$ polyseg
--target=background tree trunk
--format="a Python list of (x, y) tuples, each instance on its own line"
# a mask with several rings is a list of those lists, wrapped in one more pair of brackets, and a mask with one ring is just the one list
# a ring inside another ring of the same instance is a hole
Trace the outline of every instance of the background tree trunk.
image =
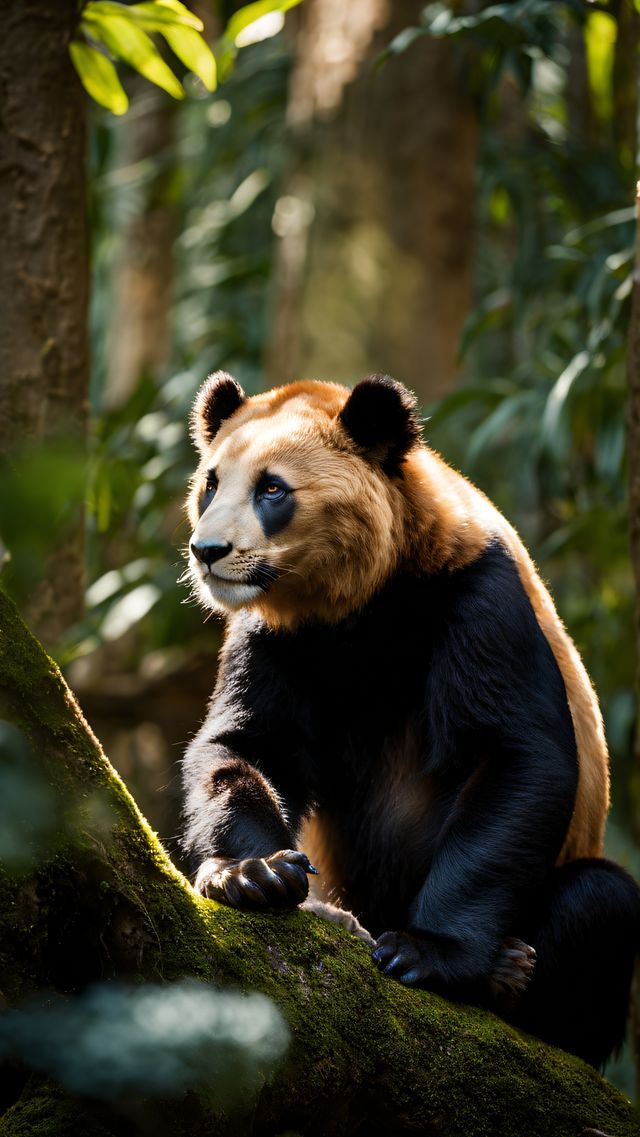
[(576, 1137), (589, 1127), (622, 1137), (638, 1134), (638, 1117), (622, 1096), (582, 1062), (517, 1033), (492, 1015), (390, 982), (374, 968), (364, 945), (343, 930), (300, 910), (283, 916), (243, 914), (198, 898), (172, 865), (102, 753), (60, 675), (29, 634), (8, 599), (0, 591), (0, 716), (19, 726), (31, 748), (35, 773), (54, 794), (58, 824), (34, 870), (18, 875), (0, 871), (0, 902), (3, 919), (0, 946), (0, 986), (9, 1005), (45, 986), (71, 994), (93, 980), (124, 976), (170, 981), (188, 974), (223, 985), (262, 990), (283, 1010), (291, 1033), (289, 1053), (275, 1080), (238, 1114), (215, 1112), (204, 1086), (201, 1097), (154, 1104), (146, 1100), (138, 1119), (67, 1095), (38, 1076), (5, 1080), (0, 1137), (33, 1137), (44, 1132), (99, 1134), (103, 1137), (149, 1133), (186, 1137), (211, 1132), (231, 1135), (302, 1132), (308, 1137), (419, 1134), (459, 1136), (481, 1132), (488, 1137)]
[[(631, 557), (635, 586), (636, 654), (636, 708), (640, 707), (640, 181), (636, 190), (636, 250), (633, 274), (632, 309), (629, 337), (628, 366), (627, 441), (629, 469), (629, 526)], [(634, 743), (635, 773), (630, 785), (631, 816), (635, 825), (634, 838), (640, 846), (640, 722), (637, 716)], [(640, 968), (636, 967), (633, 1022), (633, 1035), (636, 1064), (636, 1085), (640, 1093)]]
[(457, 55), (450, 43), (420, 38), (407, 51), (376, 67), (380, 54), (401, 30), (419, 23), (423, 4), (416, 0), (357, 0), (346, 7), (338, 0), (308, 0), (295, 15), (295, 64), (291, 82), (289, 120), (301, 155), (275, 212), (274, 227), (280, 242), (274, 304), (274, 328), (267, 366), (271, 382), (284, 382), (302, 376), (351, 382), (369, 371), (389, 371), (412, 387), (424, 401), (431, 401), (449, 390), (458, 372), (457, 355), (461, 330), (471, 302), (474, 187), (479, 118)]
[(617, 23), (617, 30), (614, 53), (612, 81), (614, 138), (620, 165), (632, 178), (636, 168), (638, 93), (638, 45), (640, 33), (640, 15), (636, 9), (634, 0), (616, 0), (612, 7)]
[[(67, 49), (78, 19), (77, 0), (6, 0), (2, 8), (2, 33), (0, 37), (0, 86), (2, 90), (3, 160), (0, 169), (0, 197), (4, 211), (2, 267), (0, 286), (0, 456), (11, 456), (18, 447), (63, 437), (84, 449), (87, 423), (88, 359), (87, 336), (88, 264), (85, 197), (85, 97), (71, 64)], [(50, 552), (42, 582), (32, 600), (29, 616), (45, 643), (54, 644), (64, 629), (80, 616), (83, 596), (83, 523), (79, 508), (73, 525)]]
[(107, 340), (108, 363), (103, 402), (107, 408), (123, 406), (145, 374), (157, 381), (168, 364), (170, 351), (170, 317), (174, 268), (174, 244), (177, 230), (175, 146), (175, 127), (178, 104), (138, 75), (128, 84), (135, 94), (129, 113), (119, 126), (119, 159), (114, 175), (126, 193), (128, 181), (137, 184), (137, 192), (128, 191), (131, 203), (120, 223), (111, 293), (113, 297), (112, 313)]

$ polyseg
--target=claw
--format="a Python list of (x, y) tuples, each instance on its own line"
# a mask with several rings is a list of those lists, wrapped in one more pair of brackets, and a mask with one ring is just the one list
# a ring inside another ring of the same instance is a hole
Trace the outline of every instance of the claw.
[(234, 879), (241, 891), (261, 907), (266, 907), (268, 902), (265, 894), (259, 885), (243, 874)]
[(236, 879), (232, 876), (227, 876), (224, 881), (224, 893), (229, 903), (234, 907), (242, 907), (243, 897), (243, 893)]
[(288, 894), (287, 886), (285, 881), (271, 865), (264, 865), (267, 869), (268, 875), (264, 882), (266, 887), (270, 889), (275, 889), (281, 898), (286, 898)]
[(389, 963), (383, 969), (385, 974), (390, 974), (401, 967), (406, 963), (401, 952), (397, 952), (393, 957)]
[(406, 985), (413, 985), (419, 982), (423, 977), (419, 968), (413, 968), (398, 977), (399, 981)]
[[(319, 871), (313, 866), (304, 852), (297, 850), (285, 850), (276, 854), (272, 855), (274, 859), (302, 867), (307, 874), (319, 875)], [(268, 858), (270, 861), (272, 858)]]

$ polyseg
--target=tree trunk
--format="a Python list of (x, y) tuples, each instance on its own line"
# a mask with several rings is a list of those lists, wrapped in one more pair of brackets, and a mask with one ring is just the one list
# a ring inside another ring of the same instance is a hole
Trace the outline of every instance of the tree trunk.
[[(0, 169), (0, 199), (3, 205), (3, 269), (0, 288), (0, 456), (12, 456), (18, 448), (64, 437), (84, 449), (87, 420), (88, 362), (87, 333), (88, 264), (85, 198), (85, 97), (69, 59), (68, 46), (78, 19), (78, 0), (4, 0), (0, 41), (0, 86), (2, 90), (3, 160)], [(64, 629), (80, 615), (83, 595), (83, 523), (79, 507), (75, 521), (52, 550), (30, 609), (31, 620), (46, 644), (54, 644)]]
[(638, 95), (638, 46), (640, 31), (640, 17), (635, 6), (635, 0), (617, 0), (612, 7), (618, 24), (614, 52), (612, 82), (613, 108), (612, 121), (616, 150), (620, 166), (632, 178), (636, 168)]
[[(636, 248), (633, 277), (632, 305), (627, 364), (628, 384), (627, 419), (627, 441), (629, 472), (629, 525), (631, 558), (635, 584), (636, 664), (636, 707), (640, 706), (640, 181), (636, 190)], [(630, 786), (631, 816), (635, 821), (635, 841), (640, 846), (640, 722), (637, 717), (634, 744), (635, 774)], [(640, 973), (636, 969), (633, 1026), (636, 1062), (636, 1083), (640, 1092)]]
[(205, 1085), (199, 1095), (158, 1104), (147, 1100), (137, 1116), (71, 1096), (39, 1076), (10, 1080), (3, 1088), (6, 1111), (0, 1121), (0, 1137), (85, 1134), (103, 1137), (150, 1133), (186, 1137), (296, 1132), (311, 1137), (418, 1134), (460, 1137), (481, 1132), (487, 1137), (576, 1137), (589, 1127), (622, 1137), (638, 1133), (638, 1117), (620, 1094), (580, 1061), (519, 1034), (488, 1013), (450, 1003), (429, 993), (406, 989), (381, 975), (372, 964), (366, 947), (347, 932), (301, 911), (279, 916), (240, 913), (197, 897), (169, 860), (92, 736), (61, 676), (26, 629), (8, 599), (0, 591), (0, 716), (19, 726), (31, 748), (36, 771), (55, 797), (59, 824), (34, 870), (17, 875), (0, 872), (0, 902), (3, 920), (0, 948), (0, 983), (5, 1002), (13, 1005), (42, 986), (72, 994), (92, 980), (126, 976), (170, 982), (187, 974), (218, 985), (257, 989), (271, 998), (285, 1014), (291, 1037), (288, 1053), (275, 1078), (237, 1112), (215, 1111)]
[(381, 52), (402, 29), (420, 23), (421, 0), (358, 0), (346, 7), (338, 0), (308, 0), (298, 12), (289, 117), (301, 157), (275, 212), (274, 227), (280, 239), (274, 303), (274, 331), (267, 364), (272, 382), (283, 382), (303, 375), (351, 382), (369, 371), (388, 371), (409, 384), (425, 402), (445, 394), (457, 376), (459, 337), (470, 306), (473, 251), (474, 180), (478, 140), (478, 114), (452, 44), (419, 38), (406, 52), (375, 67)]
[(119, 159), (115, 173), (121, 183), (132, 177), (142, 184), (133, 216), (129, 211), (118, 235), (113, 282), (110, 291), (113, 297), (113, 312), (108, 333), (108, 365), (104, 396), (105, 407), (112, 408), (124, 405), (143, 376), (148, 375), (157, 381), (168, 364), (170, 351), (170, 317), (174, 268), (174, 245), (177, 225), (174, 146), (177, 103), (141, 77), (135, 76), (129, 85), (136, 93), (130, 113), (118, 128), (120, 134)]

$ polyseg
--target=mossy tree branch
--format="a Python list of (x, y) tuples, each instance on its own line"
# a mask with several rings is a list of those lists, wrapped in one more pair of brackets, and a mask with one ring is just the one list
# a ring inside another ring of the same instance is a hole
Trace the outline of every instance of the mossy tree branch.
[[(292, 1040), (285, 1063), (244, 1114), (214, 1116), (204, 1093), (163, 1107), (174, 1135), (302, 1132), (306, 1135), (422, 1134), (574, 1137), (591, 1127), (616, 1137), (638, 1134), (638, 1119), (624, 1098), (582, 1062), (521, 1035), (487, 1013), (450, 1003), (429, 993), (407, 990), (377, 973), (363, 944), (342, 930), (302, 911), (280, 916), (241, 914), (197, 897), (166, 855), (103, 753), (57, 669), (24, 626), (10, 601), (0, 590), (0, 717), (16, 725), (29, 740), (41, 774), (55, 793), (58, 829), (45, 858), (23, 875), (0, 874), (0, 987), (8, 1005), (43, 987), (72, 993), (96, 978), (128, 977), (168, 982), (189, 975), (218, 985), (261, 990), (279, 1006), (289, 1025)], [(97, 1137), (152, 1131), (151, 1105), (139, 1127), (110, 1109), (72, 1098), (35, 1075), (28, 1080), (19, 1099), (5, 1093), (9, 1106), (0, 1121), (0, 1137), (82, 1132)]]

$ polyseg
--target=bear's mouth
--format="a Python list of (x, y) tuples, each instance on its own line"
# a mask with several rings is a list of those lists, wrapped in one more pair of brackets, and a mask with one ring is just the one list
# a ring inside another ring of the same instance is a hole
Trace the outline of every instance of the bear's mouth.
[(227, 576), (210, 568), (202, 573), (203, 582), (207, 583), (212, 579), (228, 586), (258, 587), (264, 593), (280, 575), (278, 570), (266, 562), (260, 562), (249, 570), (244, 577)]
[(192, 574), (197, 582), (201, 598), (207, 607), (211, 605), (232, 611), (237, 610), (261, 599), (281, 573), (263, 560), (247, 569), (243, 576), (228, 576), (200, 564), (198, 566), (192, 565)]

